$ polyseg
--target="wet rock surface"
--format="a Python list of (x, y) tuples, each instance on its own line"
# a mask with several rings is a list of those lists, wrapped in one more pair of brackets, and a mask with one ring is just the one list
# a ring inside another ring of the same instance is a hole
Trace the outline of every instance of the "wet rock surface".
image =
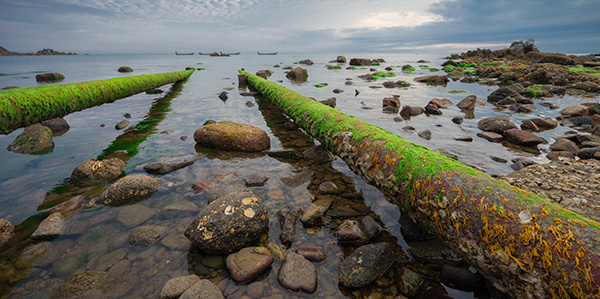
[(254, 126), (227, 121), (206, 125), (194, 132), (194, 139), (199, 145), (218, 148), (227, 150), (255, 152), (264, 150), (270, 148), (270, 139), (264, 130)]
[(219, 288), (209, 280), (203, 279), (194, 284), (183, 293), (179, 298), (182, 299), (194, 299), (198, 298), (215, 299), (224, 299), (223, 294)]
[(29, 154), (43, 154), (51, 152), (55, 146), (52, 137), (52, 131), (47, 127), (43, 126), (40, 124), (35, 124), (25, 128), (23, 132), (17, 136), (8, 148), (8, 150), (18, 153)]
[(268, 249), (261, 247), (247, 247), (235, 253), (233, 253), (227, 256), (226, 265), (231, 274), (232, 279), (238, 283), (247, 281), (260, 274), (272, 264), (274, 259)]
[(358, 288), (366, 286), (384, 274), (394, 261), (394, 256), (391, 247), (388, 243), (377, 243), (373, 244), (364, 245), (358, 248), (349, 256), (344, 259), (339, 265), (339, 270), (338, 277), (341, 285), (351, 288)]
[(139, 174), (132, 174), (134, 175), (129, 175), (122, 178), (108, 187), (104, 192), (92, 202), (96, 204), (101, 203), (107, 205), (121, 205), (135, 202), (148, 197), (154, 193), (157, 192), (162, 180), (160, 179), (145, 175)]
[(278, 272), (277, 279), (280, 285), (287, 289), (294, 291), (302, 291), (308, 293), (314, 293), (317, 288), (318, 279), (317, 274), (317, 270), (313, 264), (301, 255), (292, 252), (288, 252)]
[(134, 228), (130, 234), (128, 241), (130, 245), (141, 247), (145, 247), (157, 241), (164, 236), (167, 232), (167, 228), (163, 226), (149, 225)]
[(59, 212), (55, 212), (42, 221), (38, 227), (31, 236), (32, 239), (40, 241), (41, 240), (50, 240), (58, 237), (64, 233), (65, 229), (65, 219), (63, 215)]
[(183, 276), (170, 279), (165, 285), (162, 289), (160, 293), (160, 298), (167, 299), (173, 299), (178, 298), (188, 289), (197, 282), (201, 279), (196, 275), (189, 275), (187, 276)]
[(77, 186), (86, 186), (107, 183), (118, 178), (122, 174), (125, 164), (120, 158), (110, 158), (102, 160), (98, 160), (95, 158), (90, 158), (79, 165), (74, 169), (70, 177), (70, 182)]
[(52, 136), (55, 137), (60, 136), (67, 132), (70, 128), (70, 126), (63, 117), (59, 117), (40, 122), (41, 125), (49, 128), (52, 132)]
[(278, 216), (281, 230), (279, 238), (284, 245), (289, 246), (293, 243), (296, 237), (296, 222), (300, 216), (303, 211), (300, 209), (288, 206), (277, 212)]
[(184, 233), (186, 237), (202, 250), (208, 253), (220, 254), (233, 252), (247, 246), (260, 237), (268, 228), (269, 220), (267, 210), (260, 199), (255, 196), (250, 190), (242, 190), (227, 194), (212, 202), (197, 215)]
[(318, 248), (310, 247), (300, 247), (296, 249), (296, 253), (303, 256), (303, 257), (312, 262), (318, 263), (324, 261), (326, 258), (325, 254), (320, 250)]
[(4, 219), (0, 219), (0, 247), (1, 247), (9, 241), (14, 235), (14, 227), (8, 220)]
[(52, 297), (52, 298), (59, 299), (75, 298), (79, 297), (83, 295), (88, 291), (93, 289), (97, 287), (100, 282), (104, 280), (107, 274), (106, 272), (86, 271), (81, 273), (74, 275), (68, 279)]
[(185, 167), (191, 165), (195, 162), (202, 158), (201, 156), (196, 156), (194, 157), (188, 158), (181, 160), (177, 160), (165, 162), (155, 162), (144, 165), (144, 169), (147, 173), (152, 174), (158, 174), (163, 175)]

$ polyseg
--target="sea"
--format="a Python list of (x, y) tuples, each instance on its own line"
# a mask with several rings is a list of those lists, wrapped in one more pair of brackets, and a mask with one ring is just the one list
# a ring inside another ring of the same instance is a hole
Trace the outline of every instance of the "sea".
[[(554, 118), (558, 111), (539, 104), (550, 102), (561, 109), (584, 101), (568, 95), (535, 101), (536, 111), (527, 115), (489, 105), (477, 106), (471, 114), (453, 106), (443, 110), (443, 115), (422, 115), (401, 120), (398, 113), (384, 113), (381, 100), (397, 95), (403, 105), (424, 107), (432, 98), (447, 98), (455, 104), (470, 94), (485, 102), (488, 95), (498, 87), (483, 83), (467, 84), (452, 80), (446, 86), (431, 86), (413, 81), (418, 76), (442, 74), (441, 65), (450, 53), (351, 53), (258, 55), (252, 52), (233, 56), (216, 57), (201, 55), (149, 54), (0, 57), (0, 88), (8, 86), (29, 87), (177, 71), (190, 67), (197, 69), (185, 83), (161, 86), (162, 94), (142, 93), (64, 116), (71, 129), (55, 138), (53, 151), (42, 155), (28, 155), (11, 152), (7, 149), (24, 128), (0, 137), (0, 217), (15, 225), (15, 237), (0, 249), (0, 298), (49, 298), (64, 291), (64, 284), (73, 275), (87, 271), (105, 272), (108, 278), (99, 287), (78, 296), (113, 298), (157, 298), (168, 279), (193, 274), (209, 279), (219, 286), (228, 299), (250, 295), (268, 298), (384, 298), (400, 294), (397, 275), (404, 268), (420, 274), (424, 280), (419, 290), (422, 298), (486, 298), (485, 293), (456, 289), (439, 281), (441, 257), (424, 257), (422, 246), (433, 252), (443, 252), (436, 240), (418, 244), (406, 241), (401, 232), (401, 212), (380, 192), (356, 174), (339, 158), (330, 163), (316, 163), (274, 155), (227, 152), (199, 147), (193, 140), (193, 133), (208, 120), (241, 122), (261, 128), (269, 134), (272, 152), (302, 151), (320, 143), (299, 130), (289, 130), (285, 123), (290, 121), (263, 96), (243, 96), (249, 89), (238, 84), (237, 75), (239, 68), (251, 72), (271, 70), (270, 80), (318, 101), (335, 97), (337, 109), (432, 150), (441, 151), (468, 165), (494, 176), (501, 176), (512, 172), (512, 159), (526, 158), (538, 163), (548, 163), (546, 156), (553, 139), (574, 128), (562, 127), (536, 134), (548, 142), (535, 148), (521, 148), (505, 143), (492, 143), (477, 136), (479, 119), (494, 116), (508, 116), (517, 124), (522, 120), (535, 117)], [(196, 213), (206, 205), (210, 194), (194, 193), (190, 186), (199, 181), (209, 181), (231, 174), (241, 179), (257, 175), (269, 178), (264, 185), (251, 188), (269, 209), (270, 231), (260, 242), (291, 252), (302, 246), (316, 247), (324, 252), (328, 259), (315, 265), (318, 271), (318, 289), (312, 294), (287, 290), (278, 284), (276, 275), (282, 260), (276, 259), (272, 266), (250, 282), (234, 283), (225, 266), (225, 256), (202, 254), (182, 235)], [(143, 167), (146, 163), (178, 160), (200, 155), (201, 159), (192, 165), (162, 176), (167, 186), (146, 200), (127, 206), (86, 207), (85, 202), (98, 195), (106, 186), (79, 188), (69, 185), (69, 178), (74, 168), (86, 160), (105, 154), (115, 155), (114, 151), (123, 140), (128, 143), (121, 157), (126, 163), (125, 175), (145, 173)], [(344, 219), (359, 220), (370, 215), (382, 228), (377, 240), (393, 244), (397, 262), (375, 283), (361, 289), (346, 289), (338, 284), (337, 263), (355, 249), (357, 244), (339, 244), (334, 233)], [(321, 196), (319, 184), (334, 181), (348, 196), (337, 194), (333, 204), (325, 214), (323, 227), (303, 227), (299, 221), (295, 241), (289, 249), (280, 243), (277, 211), (288, 205), (306, 209)], [(43, 219), (58, 209), (65, 215), (67, 227), (65, 234), (51, 241), (34, 242), (29, 237)], [(160, 225), (169, 228), (164, 238), (144, 248), (129, 245), (127, 239), (132, 229), (141, 225)], [(335, 63), (337, 55), (353, 58), (384, 59), (380, 65), (348, 69), (349, 65)], [(136, 125), (161, 114), (143, 133), (115, 129), (115, 124), (125, 119)], [(286, 78), (286, 66), (306, 68), (309, 76), (306, 82), (299, 83)], [(46, 72), (60, 72), (66, 78), (60, 83), (36, 83), (35, 75)], [(396, 76), (369, 81), (358, 77), (390, 67)], [(306, 170), (312, 171), (312, 177), (301, 184), (287, 185), (282, 178), (292, 177)], [(406, 88), (384, 88), (382, 82), (404, 80), (413, 84)], [(71, 198), (82, 194), (86, 197), (83, 204), (72, 203)], [(120, 66), (131, 66), (133, 73), (117, 73)], [(431, 139), (420, 138), (418, 132), (430, 129)], [(411, 64), (416, 71), (402, 72), (401, 66)], [(187, 207), (178, 213), (168, 208), (174, 205)], [(457, 115), (465, 119), (460, 125), (451, 121)], [(458, 141), (454, 138), (472, 136), (472, 142)], [(313, 60), (313, 65), (297, 64), (303, 59)], [(227, 100), (218, 98), (225, 90)]]

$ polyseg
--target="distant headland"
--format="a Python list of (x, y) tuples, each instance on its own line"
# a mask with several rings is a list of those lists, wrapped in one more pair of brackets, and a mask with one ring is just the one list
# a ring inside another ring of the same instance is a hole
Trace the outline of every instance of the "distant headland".
[(26, 53), (10, 51), (0, 46), (0, 56), (31, 56), (52, 55), (77, 55), (77, 53), (65, 52), (59, 52), (49, 48), (37, 51), (36, 53)]

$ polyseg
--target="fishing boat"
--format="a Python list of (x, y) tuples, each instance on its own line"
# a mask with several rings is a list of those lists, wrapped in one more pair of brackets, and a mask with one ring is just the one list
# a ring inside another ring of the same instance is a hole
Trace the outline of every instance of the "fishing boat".
[(214, 53), (205, 53), (199, 52), (199, 55), (210, 55)]
[(239, 52), (235, 52), (233, 53), (224, 53), (222, 54), (231, 55), (238, 55), (241, 53)]
[(277, 55), (277, 52), (270, 52), (272, 53), (267, 52), (263, 53), (259, 52), (256, 53), (259, 55)]
[(213, 53), (211, 53), (210, 56), (213, 57), (229, 57), (230, 55), (225, 53), (219, 52), (220, 53), (215, 52)]
[(189, 53), (181, 53), (175, 52), (176, 55), (193, 55), (194, 53), (193, 52)]

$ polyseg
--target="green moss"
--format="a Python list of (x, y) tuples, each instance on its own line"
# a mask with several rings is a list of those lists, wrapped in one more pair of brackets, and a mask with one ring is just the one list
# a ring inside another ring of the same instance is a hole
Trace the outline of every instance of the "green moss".
[(331, 66), (327, 66), (327, 69), (341, 69), (341, 66), (337, 65), (332, 65), (334, 66), (329, 65)]
[(327, 83), (321, 83), (313, 85), (315, 87), (320, 88), (324, 87), (328, 85)]
[(474, 75), (476, 74), (476, 70), (474, 69), (462, 69), (464, 70), (460, 70), (464, 73), (469, 72), (473, 74)]
[(476, 67), (478, 65), (475, 63), (471, 63), (461, 62), (456, 64), (456, 67), (468, 68), (472, 67)]
[(446, 65), (448, 66), (444, 66), (442, 69), (443, 71), (448, 72), (452, 72), (456, 70), (456, 67), (455, 67), (451, 65)]
[(395, 73), (393, 72), (377, 72), (371, 75), (371, 80), (374, 81), (380, 78), (387, 77), (395, 77)]
[(455, 94), (461, 93), (465, 93), (468, 91), (458, 90), (452, 90), (448, 91), (448, 93)]
[(539, 84), (535, 84), (537, 85), (532, 85), (526, 88), (525, 91), (525, 96), (534, 98), (545, 97), (552, 97), (553, 95), (549, 92), (546, 91), (542, 89), (545, 86), (551, 86), (553, 85), (545, 84), (547, 85)]
[(372, 62), (371, 65), (374, 66), (378, 66), (381, 64), (378, 62)]
[(81, 110), (126, 97), (167, 84), (183, 80), (189, 77), (195, 70), (135, 76), (65, 84), (40, 86), (5, 90), (0, 90), (0, 133), (7, 134), (18, 128), (30, 125), (44, 120), (62, 116)]
[(402, 71), (405, 72), (412, 72), (416, 70), (414, 67), (410, 66), (404, 66), (403, 68), (402, 66)]
[(600, 76), (600, 70), (595, 69), (591, 67), (585, 67), (581, 65), (577, 65), (579, 66), (571, 67), (565, 67), (567, 70), (579, 73), (588, 74), (594, 76)]
[(427, 65), (419, 65), (419, 67), (425, 69), (429, 69), (429, 66)]

